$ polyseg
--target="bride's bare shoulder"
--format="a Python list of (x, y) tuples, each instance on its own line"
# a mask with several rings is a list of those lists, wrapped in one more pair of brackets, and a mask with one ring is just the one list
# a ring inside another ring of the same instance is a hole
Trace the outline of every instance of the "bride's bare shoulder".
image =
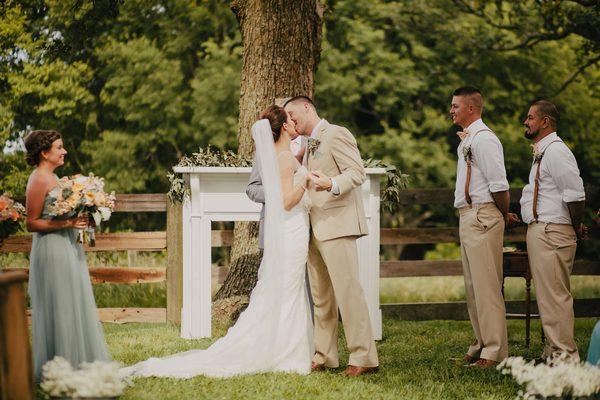
[(281, 172), (288, 171), (295, 172), (298, 167), (298, 163), (296, 159), (293, 155), (291, 151), (287, 150), (283, 150), (277, 154), (277, 158), (279, 166)]
[(295, 158), (290, 150), (281, 150), (277, 155), (278, 162), (290, 162), (294, 160)]

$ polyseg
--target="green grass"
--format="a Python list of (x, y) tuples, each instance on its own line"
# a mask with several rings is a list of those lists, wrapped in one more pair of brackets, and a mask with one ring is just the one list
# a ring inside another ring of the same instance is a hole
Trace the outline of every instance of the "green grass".
[[(463, 276), (453, 277), (421, 277), (399, 278), (385, 278), (380, 280), (380, 303), (402, 303), (425, 302), (465, 301), (465, 294)], [(101, 284), (93, 286), (98, 307), (166, 307), (166, 283), (149, 284), (118, 285), (112, 284)], [(571, 276), (571, 283), (572, 293), (575, 298), (600, 298), (600, 276)], [(505, 295), (507, 300), (514, 300), (525, 299), (525, 284), (523, 279), (517, 278), (508, 278), (505, 283)], [(533, 298), (535, 298), (535, 290), (532, 290)]]
[[(238, 377), (225, 380), (199, 377), (188, 380), (180, 380), (165, 378), (137, 378), (133, 387), (128, 387), (121, 400), (134, 399), (513, 399), (519, 388), (514, 381), (495, 370), (481, 370), (458, 366), (448, 359), (463, 355), (472, 337), (471, 325), (466, 321), (437, 321), (415, 322), (386, 319), (384, 323), (384, 339), (378, 343), (381, 369), (379, 373), (352, 379), (340, 375), (344, 368), (302, 376), (294, 374), (272, 373)], [(128, 365), (155, 356), (162, 356), (191, 349), (207, 347), (214, 339), (194, 340), (181, 340), (177, 328), (161, 324), (131, 324), (121, 325), (105, 324), (104, 328), (111, 353), (115, 359)], [(524, 330), (522, 321), (509, 321), (510, 354), (536, 358), (540, 353), (539, 321), (532, 321), (533, 340), (531, 350), (524, 349)], [(576, 319), (576, 341), (584, 357), (595, 319)], [(341, 338), (341, 365), (347, 361), (348, 354)], [(218, 337), (225, 332), (225, 327), (221, 326), (213, 330)]]
[[(460, 276), (453, 276), (449, 277), (418, 277), (396, 278), (385, 278), (380, 280), (380, 299), (381, 303), (439, 302), (448, 301), (465, 301), (464, 277)], [(600, 276), (571, 276), (571, 292), (575, 298), (600, 298)], [(525, 281), (521, 278), (507, 278), (505, 282), (505, 299), (510, 300), (525, 299)], [(535, 299), (534, 284), (532, 286), (532, 294)]]

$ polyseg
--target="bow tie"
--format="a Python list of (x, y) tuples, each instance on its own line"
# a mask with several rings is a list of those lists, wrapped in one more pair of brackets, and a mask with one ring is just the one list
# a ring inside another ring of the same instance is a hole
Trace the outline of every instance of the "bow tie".
[(462, 131), (457, 131), (456, 133), (459, 137), (462, 142), (469, 134), (470, 133), (466, 130)]

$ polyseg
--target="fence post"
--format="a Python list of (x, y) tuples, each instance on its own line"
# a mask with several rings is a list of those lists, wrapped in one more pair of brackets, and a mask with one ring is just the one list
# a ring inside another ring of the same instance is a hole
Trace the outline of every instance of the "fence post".
[(0, 399), (21, 399), (26, 400), (33, 399), (34, 392), (32, 368), (32, 361), (26, 312), (25, 295), (23, 285), (27, 280), (27, 274), (20, 271), (0, 273), (0, 361)]
[(167, 285), (167, 322), (173, 324), (181, 324), (181, 314), (183, 295), (183, 242), (182, 207), (181, 203), (173, 204), (167, 203), (167, 269), (166, 273)]

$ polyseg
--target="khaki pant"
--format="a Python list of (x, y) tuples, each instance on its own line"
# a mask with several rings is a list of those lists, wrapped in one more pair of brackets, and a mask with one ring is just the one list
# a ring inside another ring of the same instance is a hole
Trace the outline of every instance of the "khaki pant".
[(574, 340), (574, 319), (573, 300), (570, 290), (570, 276), (574, 261), (577, 244), (575, 231), (571, 225), (561, 224), (550, 224), (539, 222), (528, 225), (526, 242), (531, 271), (536, 293), (537, 303), (544, 332), (547, 340), (543, 355), (544, 358), (563, 353), (575, 360), (579, 360), (578, 350)]
[(476, 339), (469, 348), (467, 354), (473, 357), (479, 357), (495, 361), (501, 361), (508, 356), (508, 346), (505, 304), (502, 294), (503, 256), (502, 250), (503, 244), (504, 221), (502, 215), (494, 203), (485, 203), (459, 209), (460, 223), (459, 232), (468, 311)]
[(315, 349), (314, 362), (334, 368), (339, 366), (338, 347), (338, 308), (342, 319), (347, 345), (350, 353), (349, 365), (368, 367), (378, 366), (378, 356), (373, 336), (369, 314), (363, 290), (358, 279), (358, 255), (355, 237), (344, 237), (321, 242), (312, 234), (309, 247), (308, 262), (309, 279), (314, 303), (314, 319), (315, 327), (314, 331)]

